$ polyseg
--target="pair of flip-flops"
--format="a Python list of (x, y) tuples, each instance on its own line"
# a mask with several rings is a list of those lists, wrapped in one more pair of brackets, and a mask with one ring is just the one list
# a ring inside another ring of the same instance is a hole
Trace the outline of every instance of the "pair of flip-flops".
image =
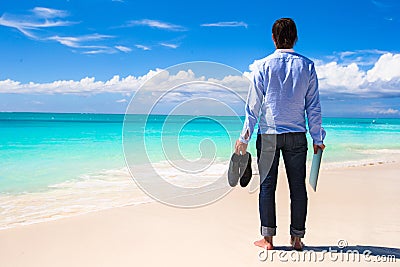
[(230, 187), (235, 187), (238, 183), (240, 178), (240, 184), (242, 187), (246, 187), (249, 183), (251, 179), (252, 175), (251, 162), (251, 155), (249, 152), (245, 152), (247, 153), (243, 155), (239, 155), (235, 153), (232, 155), (229, 166), (228, 175), (228, 180)]

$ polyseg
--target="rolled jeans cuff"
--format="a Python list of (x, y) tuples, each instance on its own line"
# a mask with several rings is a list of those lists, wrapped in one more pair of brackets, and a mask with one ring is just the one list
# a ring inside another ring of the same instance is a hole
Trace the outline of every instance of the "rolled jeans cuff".
[(291, 236), (303, 238), (305, 234), (305, 230), (300, 230), (294, 229), (291, 225), (290, 230), (290, 234)]
[(265, 237), (268, 236), (275, 236), (276, 234), (276, 227), (269, 227), (261, 226), (261, 235)]

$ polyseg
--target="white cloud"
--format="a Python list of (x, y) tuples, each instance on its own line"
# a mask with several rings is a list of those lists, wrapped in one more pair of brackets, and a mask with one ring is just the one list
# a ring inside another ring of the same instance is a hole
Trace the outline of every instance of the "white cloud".
[(89, 55), (102, 54), (112, 54), (116, 53), (116, 50), (113, 49), (108, 47), (103, 47), (105, 48), (100, 48), (92, 50), (89, 50), (81, 52), (83, 54)]
[(128, 47), (119, 45), (118, 45), (114, 47), (120, 51), (127, 53), (132, 51), (132, 49)]
[(138, 44), (136, 45), (135, 46), (135, 47), (141, 49), (145, 51), (151, 50), (152, 49), (148, 46)]
[(335, 62), (331, 62), (326, 64), (320, 65), (317, 66), (317, 71), (320, 83), (321, 88), (337, 87), (341, 87), (351, 89), (356, 89), (360, 87), (364, 82), (365, 78), (365, 74), (360, 70), (357, 64), (353, 63), (349, 65), (345, 66), (340, 65)]
[(54, 9), (42, 7), (36, 7), (31, 11), (39, 17), (46, 18), (46, 19), (53, 18), (60, 18), (68, 16), (68, 12), (67, 11)]
[(50, 20), (57, 18), (65, 17), (67, 14), (65, 11), (46, 8), (37, 7), (32, 10), (33, 15), (27, 16), (11, 16), (7, 14), (3, 14), (0, 18), (0, 25), (16, 29), (26, 36), (30, 38), (36, 39), (40, 39), (35, 32), (40, 29), (46, 28), (59, 27), (69, 26), (77, 23), (73, 22), (61, 20)]
[[(99, 34), (98, 33), (79, 36), (64, 36), (54, 35), (54, 29), (52, 28), (70, 26), (78, 23), (76, 22), (67, 21), (62, 19), (69, 15), (67, 11), (42, 7), (36, 7), (30, 10), (31, 14), (27, 16), (19, 15), (19, 16), (4, 14), (0, 17), (0, 25), (16, 29), (26, 36), (35, 40), (48, 41), (54, 41), (70, 48), (74, 48), (84, 54), (96, 54), (105, 53), (110, 54), (118, 52), (129, 52), (126, 47), (118, 46), (114, 46), (100, 45), (95, 42), (103, 41), (110, 38), (114, 38), (114, 36)], [(43, 29), (48, 29), (52, 29), (46, 31)], [(49, 36), (51, 34), (54, 36)]]
[[(67, 80), (55, 81), (51, 83), (36, 83), (32, 82), (24, 84), (10, 79), (6, 80), (0, 81), (0, 93), (59, 93), (92, 94), (108, 92), (112, 92), (128, 94), (142, 88), (150, 92), (161, 92), (183, 84), (188, 83), (185, 90), (192, 92), (200, 91), (206, 93), (210, 91), (223, 90), (220, 88), (230, 88), (241, 94), (247, 92), (250, 72), (245, 72), (242, 76), (238, 75), (234, 76), (230, 75), (218, 78), (213, 78), (201, 76), (190, 70), (182, 70), (176, 73), (170, 73), (164, 70), (157, 69), (149, 71), (147, 74), (138, 77), (130, 76), (123, 78), (117, 75), (107, 81), (97, 81), (92, 77), (87, 77), (78, 81)], [(342, 65), (335, 62), (321, 63), (316, 64), (316, 68), (319, 79), (319, 84), (321, 95), (331, 96), (352, 95), (367, 97), (381, 97), (400, 96), (400, 54), (391, 54), (390, 53), (381, 56), (370, 70), (366, 71), (359, 68), (357, 64)], [(253, 71), (255, 65), (262, 61), (256, 61), (248, 67)], [(97, 49), (93, 49), (94, 54)], [(398, 112), (389, 110), (388, 112)]]
[(389, 53), (381, 56), (372, 69), (368, 70), (367, 75), (367, 80), (370, 82), (375, 82), (379, 80), (381, 80), (387, 82), (397, 78), (400, 78), (400, 54), (393, 54)]
[(363, 50), (346, 51), (338, 52), (334, 52), (334, 54), (326, 57), (327, 61), (334, 61), (340, 64), (344, 65), (348, 65), (352, 63), (356, 63), (359, 67), (369, 67), (374, 65), (381, 55), (386, 54), (390, 52), (376, 49), (365, 49)]
[(371, 108), (366, 110), (367, 113), (370, 113), (382, 115), (395, 115), (400, 114), (400, 110), (395, 109), (391, 108), (386, 109), (378, 108)]
[(157, 69), (149, 71), (147, 74), (138, 77), (132, 76), (121, 78), (117, 75), (107, 81), (96, 81), (94, 77), (87, 77), (78, 81), (70, 80), (61, 80), (48, 83), (36, 83), (32, 82), (26, 83), (22, 83), (9, 79), (0, 81), (0, 93), (36, 93), (51, 94), (55, 93), (68, 94), (80, 94), (115, 93), (120, 93), (129, 94), (141, 88), (150, 92), (161, 92), (184, 84), (185, 91), (190, 92), (203, 92), (219, 90), (225, 90), (224, 87), (230, 88), (239, 92), (247, 93), (248, 85), (248, 80), (243, 76), (226, 76), (221, 79), (207, 78), (203, 76), (198, 76), (191, 70), (183, 70), (176, 73), (172, 74), (164, 70)]
[(170, 48), (175, 49), (179, 47), (179, 45), (170, 43), (160, 43), (160, 45), (166, 47)]
[(383, 9), (392, 7), (391, 5), (384, 3), (380, 1), (375, 0), (371, 0), (371, 3), (379, 8)]
[(112, 54), (122, 50), (116, 46), (115, 49), (112, 47), (101, 45), (86, 44), (89, 43), (101, 41), (105, 39), (114, 38), (114, 36), (104, 35), (99, 34), (95, 33), (97, 34), (93, 34), (82, 36), (55, 36), (49, 37), (45, 40), (50, 40), (55, 41), (65, 46), (72, 48), (80, 49), (80, 53), (85, 54)]
[(386, 110), (379, 110), (378, 113), (381, 114), (386, 114), (391, 115), (400, 114), (400, 111), (395, 109), (390, 108)]
[(128, 93), (137, 90), (145, 81), (159, 72), (160, 70), (150, 71), (145, 75), (140, 77), (128, 76), (125, 78), (121, 78), (117, 75), (107, 81), (96, 81), (94, 77), (87, 77), (78, 81), (70, 80), (60, 80), (49, 83), (38, 83), (30, 82), (25, 84), (9, 79), (0, 81), (0, 93), (38, 93), (51, 94), (55, 93), (68, 94), (92, 94), (109, 92)]
[(202, 27), (242, 27), (247, 28), (248, 26), (248, 24), (244, 22), (240, 21), (228, 21), (226, 22), (221, 22), (211, 23), (201, 24)]
[(115, 101), (117, 103), (125, 103), (129, 101), (126, 99), (120, 99)]
[(400, 96), (400, 54), (395, 54), (387, 53), (380, 56), (378, 60), (373, 65), (373, 67), (366, 71), (359, 68), (358, 64), (354, 63), (347, 65), (343, 65), (336, 62), (323, 63), (319, 62), (316, 66), (317, 73), (319, 78), (319, 83), (321, 94), (346, 94), (361, 95), (366, 97), (389, 96)]
[(377, 49), (363, 49), (365, 50), (361, 50), (347, 51), (339, 52), (336, 54), (340, 55), (341, 58), (343, 58), (347, 56), (356, 55), (356, 54), (364, 56), (369, 54), (373, 54), (380, 55), (388, 53), (388, 51), (381, 50)]
[(68, 47), (75, 48), (107, 48), (104, 46), (82, 45), (82, 43), (90, 41), (96, 41), (103, 40), (109, 38), (113, 38), (113, 36), (97, 34), (96, 32), (96, 34), (92, 34), (83, 36), (63, 36), (65, 37), (60, 36), (56, 36), (48, 37), (47, 40), (52, 40), (57, 42)]
[(127, 25), (125, 25), (129, 27), (134, 26), (148, 26), (148, 27), (161, 29), (175, 31), (184, 31), (187, 29), (186, 28), (182, 26), (169, 23), (160, 21), (158, 20), (143, 19), (141, 20), (137, 20), (129, 21)]

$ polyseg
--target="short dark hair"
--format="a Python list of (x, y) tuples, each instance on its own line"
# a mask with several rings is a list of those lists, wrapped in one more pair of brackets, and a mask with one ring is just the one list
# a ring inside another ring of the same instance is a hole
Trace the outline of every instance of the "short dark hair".
[(283, 18), (276, 20), (274, 24), (273, 23), (272, 32), (273, 36), (276, 46), (276, 48), (281, 49), (288, 49), (293, 48), (298, 39), (297, 32), (297, 30), (295, 22), (290, 18)]

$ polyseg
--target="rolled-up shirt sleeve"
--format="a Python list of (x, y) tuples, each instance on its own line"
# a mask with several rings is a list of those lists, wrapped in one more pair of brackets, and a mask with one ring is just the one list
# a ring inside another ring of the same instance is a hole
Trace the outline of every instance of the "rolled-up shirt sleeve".
[(322, 145), (326, 134), (325, 130), (322, 127), (322, 120), (320, 100), (319, 95), (318, 84), (318, 80), (314, 65), (313, 63), (310, 69), (311, 73), (309, 86), (306, 94), (305, 101), (305, 107), (308, 120), (309, 131), (315, 145)]
[(263, 102), (264, 94), (264, 76), (261, 71), (257, 70), (257, 71), (252, 72), (251, 78), (251, 82), (249, 88), (247, 99), (245, 107), (245, 119), (242, 132), (239, 138), (239, 141), (247, 144), (249, 142), (254, 131), (254, 129), (258, 121), (259, 117), (260, 110)]

